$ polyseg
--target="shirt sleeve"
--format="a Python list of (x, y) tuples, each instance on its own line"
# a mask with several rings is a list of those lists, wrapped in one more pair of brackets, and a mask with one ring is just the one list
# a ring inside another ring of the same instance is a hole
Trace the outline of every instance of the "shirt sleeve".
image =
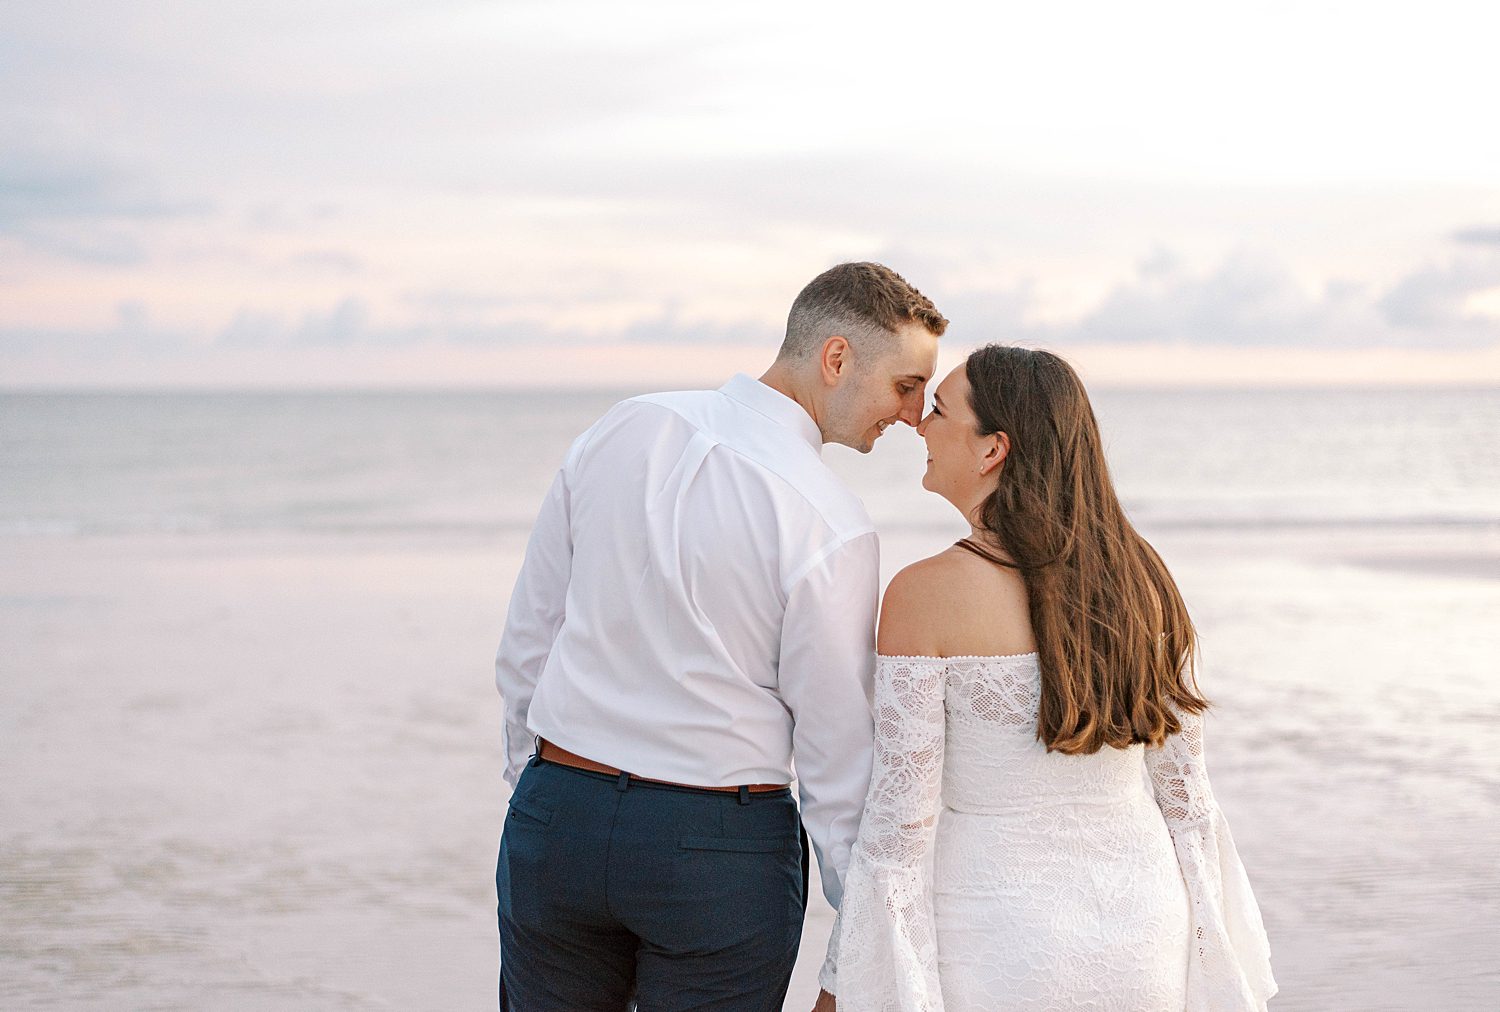
[(543, 502), (529, 540), (523, 564), (512, 594), (502, 638), (496, 657), (496, 684), (503, 701), (504, 719), (505, 779), (514, 787), (534, 747), (527, 726), (527, 716), (537, 684), (563, 622), (573, 551), (569, 512), (567, 468), (560, 469)]
[(1189, 896), (1192, 940), (1187, 987), (1189, 1012), (1260, 1012), (1277, 989), (1270, 966), (1268, 941), (1257, 904), (1225, 819), (1210, 789), (1203, 753), (1203, 720), (1201, 714), (1178, 713), (1182, 728), (1159, 748), (1146, 749), (1146, 760), (1158, 806), (1169, 829)]
[(844, 541), (797, 578), (788, 593), (778, 670), (781, 694), (793, 717), (793, 751), (803, 823), (818, 861), (825, 896), (831, 905), (838, 907), (869, 779), (872, 744), (871, 704), (879, 575), (878, 539), (872, 531)]
[(837, 996), (840, 1008), (861, 1009), (896, 1008), (918, 1012), (942, 1012), (943, 1002), (937, 966), (937, 942), (928, 864), (941, 800), (941, 788), (946, 739), (945, 706), (946, 662), (939, 658), (880, 657), (877, 665), (875, 699), (876, 732), (872, 773), (862, 821), (820, 980), (821, 987)]

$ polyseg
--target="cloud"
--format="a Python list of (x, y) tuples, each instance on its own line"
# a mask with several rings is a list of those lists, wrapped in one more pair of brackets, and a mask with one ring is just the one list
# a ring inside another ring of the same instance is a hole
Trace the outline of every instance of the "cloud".
[(364, 270), (365, 264), (362, 258), (345, 250), (337, 249), (320, 249), (307, 251), (291, 256), (287, 262), (288, 266), (298, 270), (347, 275), (360, 273)]
[(148, 306), (142, 300), (130, 299), (115, 304), (113, 323), (97, 328), (69, 328), (22, 326), (0, 327), (0, 356), (25, 357), (47, 355), (93, 360), (148, 359), (165, 357), (182, 352), (194, 344), (191, 335), (183, 331), (155, 326), (151, 321)]
[(34, 226), (17, 232), (17, 236), (24, 247), (34, 252), (80, 263), (104, 266), (123, 267), (135, 266), (145, 263), (148, 259), (145, 248), (140, 239), (128, 233), (105, 227), (77, 227), (63, 228)]
[(243, 308), (236, 312), (228, 324), (216, 335), (214, 342), (217, 346), (228, 349), (269, 347), (283, 343), (284, 331), (283, 323), (275, 314)]
[(774, 339), (778, 344), (781, 335), (773, 331), (769, 333), (764, 323), (758, 320), (716, 321), (685, 317), (678, 305), (669, 302), (659, 313), (633, 322), (619, 331), (617, 340), (623, 343), (634, 344), (708, 345), (721, 344), (753, 344)]
[(0, 150), (0, 237), (9, 237), (31, 252), (81, 263), (110, 266), (133, 266), (147, 261), (147, 248), (140, 235), (141, 227), (206, 211), (204, 202), (166, 199), (116, 164), (101, 155), (30, 148), (24, 145)]
[(1221, 344), (1296, 344), (1325, 337), (1333, 306), (1305, 291), (1285, 268), (1276, 262), (1241, 253), (1231, 256), (1214, 270), (1195, 275), (1157, 256), (1143, 263), (1135, 281), (1115, 288), (1094, 310), (1067, 329), (1067, 340), (1091, 343), (1128, 343), (1151, 342)]
[(1458, 259), (1446, 264), (1426, 267), (1409, 275), (1389, 290), (1380, 300), (1379, 306), (1388, 321), (1395, 327), (1422, 334), (1445, 335), (1453, 339), (1483, 340), (1500, 338), (1500, 320), (1470, 312), (1467, 307), (1471, 296), (1500, 287), (1500, 257)]
[(1460, 243), (1500, 248), (1500, 226), (1493, 226), (1489, 227), (1473, 227), (1456, 231), (1451, 235), (1454, 241)]
[(1416, 269), (1385, 290), (1339, 278), (1311, 287), (1299, 281), (1286, 266), (1272, 258), (1239, 252), (1206, 271), (1191, 271), (1173, 254), (1159, 250), (1141, 262), (1134, 277), (1114, 287), (1089, 310), (1071, 320), (1037, 322), (1028, 284), (945, 293), (935, 301), (954, 321), (954, 332), (1004, 342), (1065, 345), (1172, 344), (1187, 346), (1297, 347), (1475, 347), (1500, 344), (1500, 320), (1467, 311), (1471, 296), (1500, 286), (1500, 258), (1469, 258)]
[(619, 130), (619, 148), (632, 149), (637, 135), (622, 125), (711, 101), (717, 86), (712, 53), (737, 36), (735, 27), (674, 18), (654, 30), (640, 14), (622, 14), (616, 5), (516, 4), (329, 0), (310, 15), (306, 3), (272, 0), (241, 11), (193, 2), (96, 5), (86, 16), (59, 6), (23, 1), (0, 40), (0, 89), (8, 98), (0, 116), (0, 135), (35, 130), (50, 140), (139, 153), (167, 177), (223, 193), (261, 190), (250, 199), (275, 205), (297, 191), (330, 192), (329, 183), (416, 189), (493, 186), (507, 178), (511, 163), (558, 158), (562, 148), (576, 161), (598, 161), (598, 131)]
[[(1500, 257), (1474, 256), (1420, 266), (1385, 288), (1339, 279), (1312, 286), (1301, 282), (1275, 258), (1241, 252), (1198, 270), (1170, 250), (1159, 247), (1140, 260), (1133, 274), (1073, 318), (1041, 317), (1035, 284), (1024, 278), (983, 284), (958, 273), (963, 257), (883, 250), (876, 258), (899, 264), (953, 321), (947, 340), (955, 347), (995, 341), (1068, 350), (1073, 347), (1324, 350), (1386, 348), (1410, 352), (1500, 349), (1500, 319), (1477, 312), (1475, 295), (1500, 288)], [(50, 375), (99, 375), (99, 362), (169, 373), (176, 367), (208, 368), (216, 360), (277, 362), (292, 382), (307, 369), (327, 369), (330, 354), (366, 361), (390, 354), (419, 354), (437, 362), (511, 349), (530, 360), (583, 348), (613, 348), (624, 359), (652, 345), (698, 350), (711, 361), (719, 348), (758, 345), (771, 351), (780, 333), (767, 320), (726, 312), (709, 317), (670, 298), (638, 300), (631, 311), (614, 303), (615, 322), (584, 326), (563, 296), (514, 300), (500, 293), (433, 288), (381, 303), (354, 293), (292, 313), (244, 305), (218, 330), (160, 325), (154, 310), (138, 299), (119, 302), (112, 323), (94, 330), (0, 325), (0, 365)]]
[(66, 152), (22, 145), (0, 150), (0, 234), (15, 233), (36, 224), (89, 220), (156, 219), (175, 217), (205, 210), (203, 202), (165, 199), (151, 192), (138, 178), (107, 157), (97, 153)]
[(332, 201), (315, 197), (305, 202), (275, 201), (257, 202), (245, 209), (242, 216), (246, 225), (255, 230), (261, 231), (298, 233), (307, 229), (323, 225), (337, 218), (340, 214), (340, 207)]
[(493, 292), (480, 292), (451, 289), (434, 289), (407, 293), (399, 299), (403, 304), (439, 318), (469, 318), (510, 306), (514, 300)]
[(367, 304), (358, 298), (349, 297), (342, 300), (327, 312), (311, 312), (305, 315), (300, 325), (293, 335), (293, 344), (308, 346), (332, 346), (356, 344), (373, 336), (369, 328), (369, 310)]
[[(1500, 345), (1500, 320), (1467, 309), (1474, 294), (1500, 287), (1500, 258), (1470, 258), (1418, 268), (1384, 290), (1339, 278), (1316, 286), (1305, 285), (1273, 257), (1236, 253), (1207, 270), (1192, 270), (1172, 251), (1158, 248), (1138, 262), (1136, 273), (1072, 319), (1041, 318), (1034, 284), (1028, 278), (997, 284), (951, 285), (952, 261), (885, 249), (876, 258), (895, 263), (921, 284), (951, 321), (950, 339), (967, 345), (995, 341), (1036, 345), (1179, 345), (1185, 347), (1333, 348), (1352, 347), (1460, 348)], [(687, 308), (672, 298), (641, 302), (632, 313), (619, 309), (617, 322), (587, 326), (570, 319), (568, 298), (515, 300), (498, 293), (441, 289), (410, 293), (382, 308), (355, 294), (290, 315), (262, 307), (242, 306), (219, 330), (200, 336), (153, 327), (143, 303), (121, 303), (114, 326), (92, 333), (10, 329), (0, 341), (4, 351), (24, 354), (45, 344), (155, 353), (179, 346), (277, 350), (294, 357), (303, 350), (338, 348), (394, 348), (421, 345), (480, 348), (671, 345), (705, 347), (775, 343), (780, 331), (768, 320), (781, 310), (754, 317), (727, 312), (716, 317)]]
[[(375, 312), (367, 300), (351, 294), (324, 308), (309, 308), (296, 317), (256, 307), (242, 307), (211, 337), (211, 346), (227, 350), (274, 349), (294, 356), (300, 351), (334, 348), (392, 348), (425, 344), (484, 347), (500, 347), (519, 344), (580, 344), (601, 339), (616, 343), (624, 338), (618, 331), (604, 336), (554, 326), (542, 315), (520, 311), (513, 302), (501, 298), (487, 299), (481, 304), (494, 312), (454, 314), (446, 310), (447, 300), (437, 302), (438, 310), (395, 324)], [(409, 300), (398, 300), (398, 305), (409, 305)], [(449, 296), (454, 293), (430, 293)]]
[(369, 305), (359, 297), (347, 296), (326, 310), (314, 309), (306, 311), (296, 323), (291, 323), (279, 314), (246, 307), (236, 311), (229, 323), (214, 336), (213, 343), (222, 348), (269, 348), (294, 349), (399, 343), (398, 332), (371, 328)]

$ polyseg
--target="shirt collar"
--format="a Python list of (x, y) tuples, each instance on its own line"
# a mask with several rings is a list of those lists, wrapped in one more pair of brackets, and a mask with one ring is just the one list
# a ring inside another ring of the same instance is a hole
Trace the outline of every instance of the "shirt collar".
[(806, 441), (816, 452), (821, 453), (823, 442), (820, 430), (805, 409), (791, 398), (744, 373), (734, 376), (720, 388), (720, 392), (792, 431)]

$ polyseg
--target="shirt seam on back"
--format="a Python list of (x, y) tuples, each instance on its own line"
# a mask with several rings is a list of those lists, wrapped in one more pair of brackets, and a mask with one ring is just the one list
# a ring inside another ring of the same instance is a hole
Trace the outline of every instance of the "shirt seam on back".
[(815, 568), (845, 546), (858, 539), (877, 534), (872, 528), (861, 532), (837, 539), (827, 544), (804, 563), (783, 583), (782, 594), (789, 596), (793, 589)]
[[(680, 419), (695, 432), (715, 439), (715, 447), (721, 447), (749, 465), (774, 478), (810, 508), (829, 529), (837, 534), (843, 525), (834, 523), (827, 510), (805, 491), (775, 469), (749, 455), (739, 448), (709, 433), (694, 420), (671, 405), (649, 400), (650, 394), (626, 403), (641, 403), (663, 410)], [(848, 540), (876, 531), (873, 525), (867, 522), (857, 529), (844, 532), (841, 536)], [(830, 478), (839, 492), (851, 499), (863, 510), (863, 506), (853, 492), (842, 486), (830, 472)], [(827, 471), (827, 466), (809, 445), (798, 439), (798, 445), (806, 448), (820, 467)], [(744, 405), (784, 431), (787, 426), (748, 405)], [(735, 399), (736, 404), (744, 403)]]

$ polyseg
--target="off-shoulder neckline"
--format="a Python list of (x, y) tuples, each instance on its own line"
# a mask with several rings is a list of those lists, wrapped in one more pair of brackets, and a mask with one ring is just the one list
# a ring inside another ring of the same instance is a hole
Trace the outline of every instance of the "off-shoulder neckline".
[(1039, 657), (1037, 650), (1022, 653), (995, 655), (954, 655), (946, 656), (924, 655), (899, 655), (876, 653), (877, 658), (891, 660), (916, 660), (939, 661), (976, 660), (982, 661), (1001, 660), (1016, 660)]

